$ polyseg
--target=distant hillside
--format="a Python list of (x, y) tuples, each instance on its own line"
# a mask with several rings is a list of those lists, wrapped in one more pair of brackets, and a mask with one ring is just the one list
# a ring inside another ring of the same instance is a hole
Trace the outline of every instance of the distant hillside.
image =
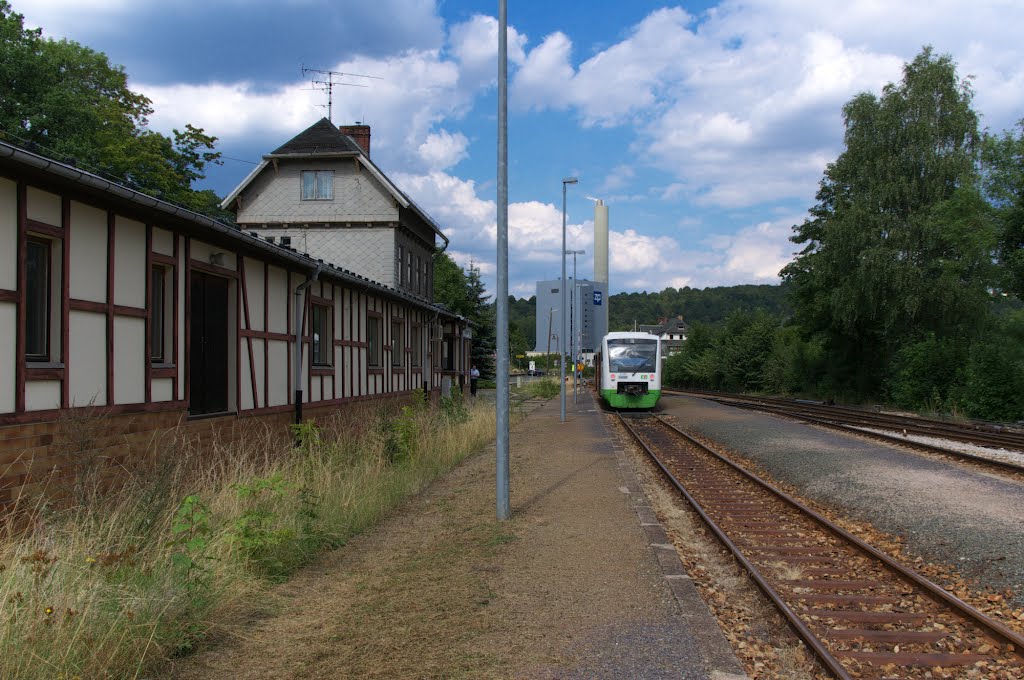
[[(698, 289), (686, 288), (680, 289), (669, 288), (657, 293), (622, 293), (611, 296), (609, 309), (611, 330), (628, 330), (633, 328), (634, 321), (638, 324), (654, 324), (660, 317), (681, 316), (688, 323), (698, 322), (713, 323), (724, 320), (732, 311), (740, 309), (749, 310), (761, 309), (778, 316), (788, 316), (791, 310), (786, 298), (786, 287), (777, 285), (739, 285), (734, 286)], [(520, 332), (523, 340), (532, 346), (536, 324), (535, 312), (536, 298), (532, 297), (528, 299), (510, 299), (509, 320), (512, 327)]]
[(739, 285), (735, 286), (696, 289), (687, 287), (680, 289), (669, 288), (657, 293), (620, 293), (610, 297), (610, 330), (630, 330), (635, 324), (652, 324), (662, 317), (682, 316), (685, 321), (691, 324), (695, 322), (714, 323), (724, 320), (733, 310), (763, 310), (773, 315), (786, 316), (792, 313), (786, 297), (787, 288), (779, 285)]

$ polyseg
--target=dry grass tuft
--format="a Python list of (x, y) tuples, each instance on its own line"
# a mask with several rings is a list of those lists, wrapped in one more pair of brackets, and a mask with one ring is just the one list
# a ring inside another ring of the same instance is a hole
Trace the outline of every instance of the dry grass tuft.
[[(222, 621), (230, 620), (269, 583), (282, 580), (322, 550), (340, 545), (379, 521), (397, 505), (494, 437), (494, 409), (466, 407), (460, 400), (446, 400), (439, 409), (429, 409), (420, 401), (378, 416), (372, 408), (341, 411), (318, 427), (303, 426), (301, 448), (269, 428), (253, 422), (240, 442), (206, 441), (200, 450), (179, 431), (155, 441), (153, 462), (110, 490), (99, 475), (84, 474), (67, 505), (58, 510), (37, 499), (18, 508), (25, 522), (7, 524), (0, 537), (0, 677), (11, 680), (63, 677), (137, 677), (164, 660), (189, 653)], [(69, 425), (68, 452), (95, 450), (91, 421)]]

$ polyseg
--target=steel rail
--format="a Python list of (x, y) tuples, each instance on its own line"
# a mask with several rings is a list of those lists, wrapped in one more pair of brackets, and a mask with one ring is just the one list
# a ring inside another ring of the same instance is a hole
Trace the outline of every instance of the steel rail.
[(739, 408), (745, 408), (785, 416), (826, 427), (912, 448), (969, 461), (1018, 473), (1024, 473), (1024, 465), (967, 452), (960, 451), (883, 433), (866, 430), (843, 423), (807, 415), (785, 409), (776, 410), (771, 408), (765, 408), (753, 402), (730, 401), (722, 403)]
[(657, 417), (658, 422), (728, 465), (747, 478), (771, 492), (786, 502), (814, 519), (824, 527), (838, 534), (860, 549), (883, 562), (888, 566), (925, 589), (962, 613), (977, 622), (1008, 643), (1013, 644), (1019, 652), (1024, 653), (1024, 637), (985, 615), (970, 605), (951, 594), (943, 588), (916, 572), (906, 567), (886, 553), (879, 550), (837, 525), (788, 494), (739, 465), (662, 419)]
[[(769, 492), (862, 552), (878, 560), (887, 568), (923, 589), (935, 601), (943, 603), (968, 620), (976, 624), (1002, 642), (1013, 645), (1018, 655), (1024, 654), (1024, 637), (984, 614), (931, 581), (833, 523), (780, 489), (759, 477), (657, 416), (650, 416), (679, 437), (726, 465), (751, 482)], [(671, 483), (675, 486), (733, 555), (748, 571), (759, 587), (776, 605), (802, 638), (815, 652), (826, 666), (842, 678), (850, 677), (841, 667), (839, 671), (832, 665), (840, 663), (781, 597), (704, 509), (620, 414), (620, 421)]]
[[(884, 433), (867, 430), (841, 422), (835, 419), (820, 418), (802, 413), (796, 408), (776, 408), (769, 404), (764, 404), (757, 401), (745, 401), (738, 398), (724, 398), (704, 395), (700, 397), (725, 405), (784, 416), (849, 433), (867, 437), (882, 441), (972, 462), (1016, 473), (1024, 473), (1024, 466), (1013, 462), (948, 448)], [(674, 395), (682, 395), (684, 392), (666, 391)], [(941, 438), (941, 434), (933, 432), (930, 436)]]
[(1002, 426), (998, 427), (985, 423), (975, 423), (964, 424), (927, 418), (906, 416), (835, 405), (827, 406), (818, 403), (772, 397), (743, 395), (695, 390), (666, 390), (668, 394), (692, 394), (724, 403), (738, 401), (770, 405), (784, 409), (797, 409), (803, 412), (814, 412), (837, 420), (858, 421), (867, 426), (876, 426), (885, 429), (905, 429), (921, 435), (981, 443), (992, 446), (1024, 450), (1024, 432)]
[(617, 413), (621, 423), (659, 468), (668, 480), (681, 494), (723, 544), (729, 549), (733, 556), (747, 571), (761, 590), (775, 605), (795, 630), (799, 636), (813, 651), (827, 668), (841, 680), (854, 680), (852, 676), (844, 669), (840, 661), (834, 657), (818, 636), (816, 636), (793, 609), (783, 600), (781, 596), (763, 577), (758, 569), (746, 557), (729, 537), (707, 513), (701, 505), (672, 473), (621, 414)]
[[(770, 408), (816, 415), (852, 425), (859, 425), (890, 430), (896, 429), (908, 433), (932, 437), (948, 439), (985, 446), (1024, 451), (1024, 436), (1018, 433), (1008, 431), (998, 432), (950, 423), (914, 417), (864, 411), (843, 407), (825, 406), (775, 399), (758, 398), (748, 399), (738, 398), (738, 403), (760, 403)], [(732, 399), (718, 397), (713, 399), (723, 403)]]

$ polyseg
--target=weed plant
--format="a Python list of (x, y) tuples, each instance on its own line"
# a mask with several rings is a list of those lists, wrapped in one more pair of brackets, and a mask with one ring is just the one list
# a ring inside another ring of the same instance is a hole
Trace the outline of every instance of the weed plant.
[(560, 395), (560, 385), (557, 379), (531, 380), (524, 389), (532, 396), (536, 398), (548, 399)]
[(311, 422), (295, 427), (292, 440), (262, 425), (252, 424), (236, 442), (205, 442), (201, 450), (193, 445), (182, 427), (154, 441), (152, 462), (112, 490), (97, 475), (94, 489), (78, 489), (61, 509), (23, 498), (16, 512), (23, 521), (0, 528), (0, 675), (3, 679), (133, 677), (153, 673), (164, 660), (188, 653), (249, 598), (272, 583), (280, 581), (324, 549), (336, 547), (380, 521), (393, 508), (494, 437), (494, 409), (468, 405), (457, 395), (432, 408), (418, 394), (408, 405), (376, 415), (379, 406), (342, 411), (316, 425)]

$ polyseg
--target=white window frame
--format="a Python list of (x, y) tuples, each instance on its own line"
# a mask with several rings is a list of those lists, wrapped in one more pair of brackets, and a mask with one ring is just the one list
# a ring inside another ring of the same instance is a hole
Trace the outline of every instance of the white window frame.
[[(300, 198), (304, 201), (332, 201), (334, 198), (334, 170), (303, 170), (300, 174)], [(312, 184), (311, 191), (307, 193), (307, 177), (312, 176)]]
[[(151, 268), (151, 291), (150, 363), (154, 365), (165, 365), (172, 364), (173, 360), (169, 357), (173, 343), (172, 332), (173, 316), (173, 286), (172, 267), (160, 264), (154, 264)], [(158, 297), (157, 292), (153, 286), (153, 276), (159, 274), (162, 284), (162, 295)], [(155, 342), (159, 338), (159, 353)]]

